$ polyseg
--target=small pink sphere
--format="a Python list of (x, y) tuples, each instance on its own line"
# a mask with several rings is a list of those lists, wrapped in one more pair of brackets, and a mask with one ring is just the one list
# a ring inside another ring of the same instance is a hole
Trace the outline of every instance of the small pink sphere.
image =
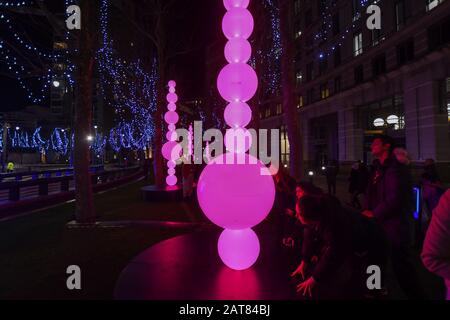
[(167, 101), (171, 103), (176, 103), (178, 101), (178, 97), (176, 93), (169, 93), (166, 98), (167, 98)]
[(169, 90), (170, 93), (175, 93), (176, 91), (177, 90), (173, 87), (170, 87)]
[(259, 240), (255, 232), (251, 229), (233, 230), (225, 229), (221, 234), (218, 241), (218, 252), (221, 259), (225, 265), (234, 270), (244, 270), (249, 268), (257, 261), (260, 251), (260, 245)]
[(168, 86), (171, 87), (176, 87), (176, 82), (173, 80), (172, 80), (168, 82)]
[(226, 132), (224, 140), (227, 151), (237, 153), (243, 153), (249, 150), (252, 144), (252, 135), (247, 129), (243, 128), (232, 128), (226, 130)]
[(179, 117), (177, 113), (173, 111), (168, 111), (167, 113), (166, 111), (164, 118), (166, 122), (166, 123), (170, 124), (174, 124), (178, 122), (179, 121)]
[(236, 157), (232, 154), (225, 154), (215, 158), (204, 169), (198, 181), (197, 190), (198, 199), (200, 206), (207, 217), (215, 224), (227, 229), (242, 229), (249, 228), (258, 224), (266, 217), (272, 208), (275, 195), (275, 188), (273, 179), (265, 165), (260, 161), (249, 154), (239, 155), (245, 158), (245, 164), (233, 163), (227, 162), (227, 157)]
[(225, 109), (224, 114), (224, 118), (227, 124), (231, 127), (246, 127), (250, 122), (252, 117), (252, 113), (251, 109), (247, 103), (243, 102), (231, 102)]
[(229, 10), (234, 7), (247, 8), (249, 4), (249, 0), (224, 0), (224, 5), (227, 10)]
[(170, 124), (169, 123), (168, 128), (170, 131), (175, 131), (176, 129), (176, 128), (175, 124)]
[(173, 141), (177, 140), (178, 137), (176, 131), (169, 131), (166, 133), (166, 137), (168, 141)]
[(226, 59), (230, 63), (247, 63), (251, 56), (252, 50), (250, 43), (247, 40), (239, 38), (235, 38), (228, 41), (226, 45), (224, 50)]
[(254, 22), (252, 14), (246, 9), (242, 8), (231, 8), (225, 15), (222, 21), (222, 28), (223, 32), (228, 39), (238, 38), (247, 39), (251, 36), (254, 26)]
[(171, 175), (166, 177), (166, 181), (167, 185), (171, 186), (175, 186), (177, 183), (177, 177), (173, 175)]
[(245, 102), (251, 99), (255, 95), (258, 85), (258, 79), (255, 70), (250, 65), (242, 63), (237, 64), (229, 64), (224, 67), (219, 74), (217, 81), (217, 87), (222, 97), (229, 102), (239, 102), (237, 101)]
[(170, 167), (168, 171), (167, 169), (167, 174), (171, 175), (172, 177), (175, 173), (175, 169), (171, 168)]
[(168, 106), (168, 110), (171, 111), (176, 111), (177, 107), (176, 108), (176, 104), (172, 103), (169, 103)]
[(169, 160), (167, 163), (168, 168), (172, 169), (176, 167), (176, 163), (175, 161)]
[(163, 157), (167, 160), (177, 160), (179, 159), (181, 155), (182, 149), (181, 145), (175, 141), (169, 141), (163, 145), (162, 150)]

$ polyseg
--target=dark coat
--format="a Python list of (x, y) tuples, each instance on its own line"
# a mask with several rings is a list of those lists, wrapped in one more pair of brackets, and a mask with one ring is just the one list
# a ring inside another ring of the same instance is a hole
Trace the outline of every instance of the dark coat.
[(352, 252), (352, 240), (351, 223), (350, 219), (346, 216), (342, 210), (338, 210), (335, 212), (330, 212), (324, 220), (318, 225), (314, 227), (306, 226), (304, 230), (304, 237), (302, 247), (302, 259), (307, 263), (311, 262), (312, 256), (318, 256), (319, 260), (314, 269), (312, 276), (317, 282), (330, 281)]
[(387, 239), (392, 243), (396, 245), (409, 245), (411, 242), (411, 224), (414, 207), (412, 179), (408, 166), (399, 162), (392, 154), (382, 165), (378, 163), (371, 175), (367, 190), (365, 209), (373, 211), (377, 223), (384, 229)]

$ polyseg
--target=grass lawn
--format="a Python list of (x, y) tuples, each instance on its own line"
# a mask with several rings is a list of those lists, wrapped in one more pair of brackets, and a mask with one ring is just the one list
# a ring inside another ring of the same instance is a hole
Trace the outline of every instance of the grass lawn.
[[(143, 226), (119, 228), (105, 228), (71, 229), (66, 227), (66, 223), (73, 219), (74, 208), (73, 202), (0, 223), (0, 299), (111, 299), (116, 281), (121, 271), (134, 256), (155, 243), (186, 232), (179, 230), (163, 230)], [(95, 196), (96, 211), (100, 216), (99, 220), (161, 220), (191, 222), (204, 221), (197, 207), (178, 203), (162, 203), (158, 204), (146, 203), (140, 200), (139, 188), (148, 183), (142, 181), (106, 193)], [(66, 287), (66, 268), (70, 265), (80, 265), (82, 276), (82, 291), (69, 291)]]

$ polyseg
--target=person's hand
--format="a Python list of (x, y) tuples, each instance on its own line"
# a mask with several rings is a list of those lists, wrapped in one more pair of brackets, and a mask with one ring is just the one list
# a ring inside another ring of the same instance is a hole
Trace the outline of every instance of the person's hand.
[(363, 215), (369, 218), (374, 218), (374, 214), (373, 211), (367, 210), (366, 210), (362, 212), (362, 216)]
[(302, 261), (295, 271), (291, 274), (291, 277), (295, 277), (295, 276), (299, 275), (303, 278), (301, 279), (305, 279), (305, 274), (307, 265), (306, 264), (304, 261)]
[(285, 245), (287, 247), (292, 247), (294, 246), (294, 242), (293, 238), (289, 237), (287, 238), (283, 238), (283, 245)]
[(297, 285), (297, 292), (302, 294), (303, 296), (307, 296), (312, 297), (312, 292), (317, 283), (316, 282), (312, 276), (305, 281)]
[(294, 211), (291, 209), (287, 208), (286, 210), (286, 214), (292, 217), (296, 216), (295, 215)]

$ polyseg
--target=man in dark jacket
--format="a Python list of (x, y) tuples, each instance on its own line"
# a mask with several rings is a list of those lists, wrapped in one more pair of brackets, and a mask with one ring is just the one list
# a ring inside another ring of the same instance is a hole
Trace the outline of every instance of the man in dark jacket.
[(399, 162), (393, 153), (394, 147), (394, 142), (392, 138), (388, 136), (380, 135), (375, 138), (371, 147), (373, 156), (377, 159), (376, 167), (370, 178), (367, 193), (364, 215), (375, 220), (385, 230), (385, 235), (390, 245), (390, 256), (394, 272), (401, 287), (409, 299), (424, 299), (425, 295), (422, 288), (419, 283), (418, 278), (413, 262), (411, 224), (413, 209), (413, 195), (412, 180), (408, 166)]

